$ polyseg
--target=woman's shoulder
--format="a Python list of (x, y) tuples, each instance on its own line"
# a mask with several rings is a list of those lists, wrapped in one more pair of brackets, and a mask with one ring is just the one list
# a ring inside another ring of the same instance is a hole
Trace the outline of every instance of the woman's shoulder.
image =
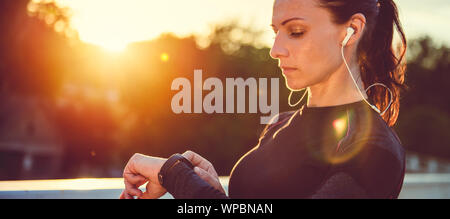
[(364, 156), (373, 156), (376, 154), (380, 160), (385, 159), (391, 158), (395, 160), (400, 161), (400, 163), (404, 163), (405, 157), (405, 151), (400, 139), (394, 130), (385, 123), (383, 119), (375, 116), (369, 124), (362, 125), (356, 129), (357, 131), (352, 134), (348, 135), (346, 139), (343, 139), (338, 149), (338, 153), (342, 153), (345, 154), (359, 151), (360, 154)]
[(345, 138), (341, 140), (338, 150), (338, 153), (348, 153), (348, 151), (358, 151), (362, 150), (368, 152), (388, 156), (392, 156), (403, 163), (405, 156), (405, 151), (400, 140), (400, 139), (393, 128), (389, 127), (380, 115), (374, 112), (365, 113), (365, 112), (355, 117), (354, 121), (351, 122), (348, 134)]
[(379, 137), (373, 137), (357, 139), (347, 142), (340, 144), (337, 150), (337, 155), (343, 156), (351, 154), (355, 156), (360, 156), (364, 157), (377, 155), (380, 160), (387, 158), (403, 162), (405, 158), (405, 151), (402, 145), (398, 141), (391, 138), (377, 136)]
[(404, 159), (405, 153), (403, 146), (400, 139), (393, 128), (388, 126), (386, 122), (382, 118), (382, 117), (376, 114), (372, 127), (373, 133), (367, 140), (370, 145), (374, 145), (374, 147), (378, 147), (387, 151), (391, 153), (399, 159), (402, 160)]

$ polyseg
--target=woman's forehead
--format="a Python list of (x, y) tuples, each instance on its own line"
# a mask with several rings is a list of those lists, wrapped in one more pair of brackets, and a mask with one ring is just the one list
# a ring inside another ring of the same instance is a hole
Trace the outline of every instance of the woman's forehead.
[(304, 20), (312, 20), (319, 15), (321, 15), (321, 9), (318, 5), (318, 0), (275, 0), (273, 9), (272, 20), (272, 24), (279, 26), (284, 21), (296, 17), (301, 18)]

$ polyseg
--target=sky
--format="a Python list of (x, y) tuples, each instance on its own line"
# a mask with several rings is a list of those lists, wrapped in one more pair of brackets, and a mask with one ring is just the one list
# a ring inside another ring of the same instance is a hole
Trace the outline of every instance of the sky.
[[(180, 36), (186, 36), (190, 34), (205, 35), (209, 34), (211, 24), (220, 23), (236, 17), (242, 25), (265, 30), (263, 45), (271, 46), (273, 35), (270, 25), (272, 13), (273, 0), (75, 0), (57, 0), (63, 5), (67, 5), (73, 10), (72, 25), (79, 32), (81, 40), (112, 49), (123, 49), (128, 43), (152, 39), (164, 32), (172, 32)], [(450, 4), (450, 0), (396, 0), (399, 10), (401, 20), (408, 39), (415, 38), (425, 34), (432, 36), (436, 43), (450, 44)]]

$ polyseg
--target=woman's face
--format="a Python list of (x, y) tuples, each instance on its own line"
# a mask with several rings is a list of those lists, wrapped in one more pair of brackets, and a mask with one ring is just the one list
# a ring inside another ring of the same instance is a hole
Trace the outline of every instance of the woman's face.
[(331, 15), (326, 9), (318, 6), (319, 0), (276, 0), (274, 4), (272, 21), (272, 25), (276, 34), (275, 40), (270, 53), (272, 57), (279, 60), (279, 65), (282, 69), (288, 88), (298, 90), (319, 84), (327, 80), (342, 64), (340, 53), (340, 42), (343, 40), (342, 31), (345, 27), (333, 23)]

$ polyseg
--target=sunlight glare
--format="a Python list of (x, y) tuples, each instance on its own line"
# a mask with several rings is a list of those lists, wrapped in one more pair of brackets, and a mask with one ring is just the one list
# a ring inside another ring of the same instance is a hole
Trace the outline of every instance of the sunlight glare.
[[(242, 1), (238, 0), (216, 1), (192, 0), (188, 1), (182, 0), (168, 0), (164, 1), (146, 0), (97, 0), (93, 1), (89, 0), (55, 0), (61, 6), (70, 8), (73, 15), (70, 19), (70, 24), (74, 29), (78, 31), (80, 39), (84, 42), (101, 46), (109, 51), (121, 51), (130, 43), (153, 39), (164, 33), (172, 33), (178, 36), (183, 37), (193, 34), (197, 36), (202, 36), (210, 34), (211, 28), (210, 24), (226, 20), (245, 14), (247, 15), (240, 20), (244, 24), (252, 24), (253, 28), (262, 28), (268, 26), (271, 16), (272, 0), (250, 0)], [(257, 3), (261, 10), (249, 10), (249, 8), (253, 8)], [(272, 32), (267, 27), (267, 38), (270, 38)], [(234, 33), (234, 37), (239, 37), (239, 33)], [(235, 7), (238, 3), (241, 7)], [(266, 19), (259, 19), (262, 17)]]
[(95, 43), (105, 49), (106, 51), (113, 52), (120, 52), (124, 50), (126, 50), (125, 49), (129, 43), (123, 40), (115, 40), (113, 39), (104, 41), (99, 42)]
[(166, 53), (162, 53), (161, 55), (161, 59), (163, 62), (167, 62), (169, 59), (169, 55)]
[(347, 128), (347, 125), (346, 118), (340, 118), (333, 121), (333, 126), (335, 130), (336, 136), (339, 138), (343, 135)]

